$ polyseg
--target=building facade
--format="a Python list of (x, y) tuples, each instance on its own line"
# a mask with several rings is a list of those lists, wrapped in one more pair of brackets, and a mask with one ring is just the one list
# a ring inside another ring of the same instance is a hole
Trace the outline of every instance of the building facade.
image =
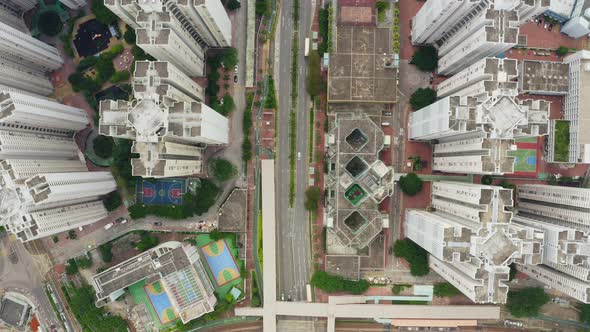
[(203, 76), (204, 64), (204, 54), (208, 48), (227, 47), (231, 46), (231, 22), (220, 0), (178, 0), (158, 1), (136, 0), (105, 0), (105, 5), (125, 22), (136, 30), (138, 46), (158, 60), (170, 62), (190, 76)]
[(75, 108), (44, 99), (10, 92), (0, 94), (0, 224), (24, 242), (48, 236), (71, 229), (93, 223), (107, 216), (107, 212), (100, 198), (116, 189), (116, 184), (110, 172), (88, 172), (82, 155), (73, 138), (73, 134), (88, 125), (88, 119), (84, 110)]
[(134, 102), (106, 100), (100, 103), (100, 119), (99, 130), (102, 135), (135, 140), (131, 151), (141, 156), (132, 160), (133, 175), (147, 177), (164, 177), (185, 176), (204, 173), (203, 152), (207, 145), (226, 145), (229, 141), (229, 124), (228, 119), (197, 100), (202, 100), (202, 89), (195, 83), (171, 64), (166, 62), (156, 62), (142, 61), (136, 63), (134, 78)]
[(590, 104), (590, 92), (587, 91), (590, 84), (590, 51), (582, 50), (568, 56), (564, 58), (564, 62), (569, 66), (568, 79), (568, 89), (564, 103), (564, 115), (561, 121), (565, 121), (569, 130), (569, 143), (566, 157), (561, 155), (561, 153), (556, 153), (555, 138), (556, 135), (564, 135), (564, 133), (556, 133), (556, 129), (555, 122), (552, 123), (549, 134), (549, 143), (547, 159), (550, 162), (583, 163), (590, 163), (590, 120), (584, 115), (586, 106)]
[(532, 265), (538, 265), (542, 259), (542, 233), (534, 229), (512, 223), (512, 212), (508, 210), (513, 206), (512, 191), (499, 187), (449, 182), (432, 182), (431, 208), (432, 212), (410, 209), (406, 210), (404, 229), (407, 237), (430, 253), (430, 267), (474, 302), (479, 303), (505, 303), (507, 298), (509, 266), (512, 262), (520, 262)]
[(566, 294), (584, 303), (590, 303), (590, 190), (583, 188), (576, 188), (544, 185), (527, 184), (518, 186), (518, 216), (514, 219), (517, 223), (541, 230), (544, 234), (544, 251), (542, 265), (534, 266), (527, 264), (520, 265), (519, 270), (557, 290)]

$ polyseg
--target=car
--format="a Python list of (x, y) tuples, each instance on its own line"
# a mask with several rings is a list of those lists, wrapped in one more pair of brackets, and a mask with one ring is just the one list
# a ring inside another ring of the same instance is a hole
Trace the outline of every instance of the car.
[(298, 152), (297, 155), (297, 160), (301, 160), (301, 152)]
[(550, 24), (548, 28), (548, 31), (552, 31), (553, 27), (553, 24)]
[(237, 75), (238, 71), (238, 66), (237, 64), (234, 68), (234, 71)]
[(162, 226), (162, 222), (154, 222), (153, 225), (156, 226)]
[(128, 220), (126, 218), (122, 217), (117, 219), (116, 219), (115, 223), (120, 224), (124, 224), (128, 222)]
[(544, 25), (545, 30), (546, 29), (548, 28), (548, 24), (546, 22)]
[(384, 114), (382, 115), (387, 116), (391, 116), (392, 114), (392, 112), (386, 111), (382, 113)]
[(281, 301), (285, 301), (285, 294), (286, 293), (282, 292), (280, 297), (281, 299)]
[(234, 77), (234, 83), (237, 83), (238, 81), (238, 77), (236, 74)]

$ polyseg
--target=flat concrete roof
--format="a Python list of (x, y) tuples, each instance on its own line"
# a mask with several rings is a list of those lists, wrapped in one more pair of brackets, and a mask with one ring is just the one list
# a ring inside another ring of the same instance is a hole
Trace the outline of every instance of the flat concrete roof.
[(549, 93), (552, 94), (565, 94), (568, 92), (569, 84), (569, 65), (564, 63), (559, 62), (537, 61), (525, 60), (522, 62), (521, 77), (520, 79), (522, 92), (537, 94)]
[(272, 332), (277, 331), (276, 315), (276, 306), (275, 306), (277, 295), (276, 288), (277, 275), (276, 256), (276, 222), (275, 199), (275, 162), (272, 160), (261, 160), (261, 191), (263, 204), (262, 205), (263, 233), (263, 259), (264, 263), (263, 276), (263, 301), (264, 305), (263, 316), (263, 325), (264, 331)]
[(339, 26), (337, 34), (336, 51), (330, 55), (330, 60), (328, 76), (328, 101), (333, 103), (344, 102), (389, 103), (395, 103), (397, 99), (397, 69), (388, 66), (392, 61), (391, 32), (389, 28), (381, 28), (362, 26)]

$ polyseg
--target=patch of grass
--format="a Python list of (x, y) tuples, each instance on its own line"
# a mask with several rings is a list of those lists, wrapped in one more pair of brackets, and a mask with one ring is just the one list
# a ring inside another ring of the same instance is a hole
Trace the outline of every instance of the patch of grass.
[(270, 75), (268, 78), (268, 89), (265, 101), (265, 108), (270, 109), (277, 109), (277, 102), (275, 89), (274, 80)]
[(396, 295), (400, 294), (403, 290), (408, 288), (412, 287), (411, 285), (407, 284), (394, 284), (392, 287), (392, 293)]
[(377, 1), (375, 5), (376, 5), (377, 12), (377, 16), (378, 22), (384, 22), (385, 20), (387, 10), (390, 8), (390, 3), (387, 1)]
[(309, 122), (309, 152), (308, 150), (309, 163), (313, 163), (312, 155), (313, 157), (314, 141), (313, 137), (314, 133), (314, 120), (315, 114), (314, 107), (312, 107), (311, 109), (310, 107)]
[(263, 229), (263, 223), (262, 214), (263, 213), (259, 212), (258, 219), (257, 239), (258, 245), (258, 257), (259, 263), (261, 270), (263, 267), (263, 232), (262, 227)]
[(554, 153), (554, 160), (561, 162), (567, 162), (569, 159), (569, 152), (570, 130), (569, 121), (561, 120), (557, 120), (555, 123)]
[(289, 147), (290, 151), (289, 153), (290, 175), (289, 198), (290, 207), (293, 207), (295, 195), (295, 169), (296, 155), (295, 157), (296, 151), (296, 140), (297, 118), (295, 112), (290, 112), (290, 132)]

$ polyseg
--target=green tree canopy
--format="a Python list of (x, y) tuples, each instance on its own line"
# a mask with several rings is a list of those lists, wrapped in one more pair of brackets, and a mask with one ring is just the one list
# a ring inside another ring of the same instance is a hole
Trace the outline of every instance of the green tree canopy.
[(415, 65), (422, 71), (431, 72), (435, 70), (437, 66), (438, 62), (438, 56), (436, 48), (432, 46), (423, 46), (418, 48), (418, 49), (413, 55), (410, 63)]
[(411, 95), (410, 100), (411, 105), (414, 110), (418, 110), (430, 105), (435, 102), (437, 96), (436, 91), (430, 88), (419, 88)]
[(116, 210), (118, 207), (122, 205), (122, 199), (120, 195), (117, 191), (114, 191), (110, 193), (104, 198), (103, 203), (108, 212)]
[(320, 201), (321, 195), (321, 191), (319, 187), (313, 186), (315, 187), (310, 187), (306, 190), (305, 195), (305, 200), (304, 205), (306, 210), (312, 212), (317, 212)]
[(127, 81), (130, 77), (130, 72), (126, 70), (121, 70), (123, 71), (117, 71), (112, 75), (110, 79), (111, 83), (118, 83), (123, 81)]
[(114, 149), (114, 142), (112, 137), (100, 135), (94, 139), (93, 144), (94, 151), (97, 156), (107, 159), (112, 157)]
[(526, 288), (516, 291), (509, 291), (506, 307), (514, 317), (531, 317), (538, 316), (540, 312), (540, 308), (550, 300), (550, 296), (546, 294), (542, 288), (538, 287), (534, 288)]
[(136, 41), (136, 34), (134, 29), (127, 25), (126, 28), (126, 30), (124, 34), (124, 40), (129, 44), (135, 45)]
[(61, 32), (63, 28), (63, 24), (59, 15), (56, 11), (52, 10), (48, 10), (50, 11), (45, 11), (40, 14), (38, 18), (38, 28), (41, 33), (47, 36), (56, 36)]
[(559, 46), (557, 50), (556, 49), (556, 54), (560, 56), (562, 56), (566, 55), (569, 51), (569, 49), (567, 47), (563, 46)]
[(491, 175), (485, 175), (481, 177), (481, 184), (486, 185), (491, 185), (493, 181), (493, 179)]
[(224, 0), (226, 8), (230, 11), (233, 11), (240, 8), (241, 4), (239, 0)]
[(323, 79), (321, 75), (321, 60), (320, 55), (318, 51), (310, 51), (308, 59), (308, 68), (306, 80), (306, 86), (308, 94), (313, 97), (318, 95), (321, 93), (323, 85)]
[(112, 25), (118, 21), (118, 17), (104, 5), (104, 1), (92, 1), (91, 11), (95, 15), (97, 20), (102, 23), (106, 25)]
[(345, 292), (353, 294), (362, 294), (368, 289), (370, 285), (368, 281), (363, 279), (357, 281), (345, 279), (342, 276), (332, 275), (324, 271), (316, 271), (313, 275), (310, 282), (312, 285), (329, 293), (336, 292)]
[(66, 269), (65, 271), (67, 275), (75, 275), (77, 272), (78, 274), (79, 269), (75, 259), (69, 259), (66, 263)]
[(149, 232), (145, 231), (140, 232), (141, 240), (136, 243), (135, 244), (135, 248), (140, 251), (143, 252), (148, 250), (158, 245), (159, 244), (159, 240), (156, 236), (151, 236)]
[(397, 240), (394, 244), (394, 256), (404, 258), (410, 265), (410, 273), (415, 276), (423, 276), (429, 274), (428, 252), (424, 249), (406, 237), (405, 239), (401, 240)]
[(416, 195), (422, 188), (422, 180), (414, 173), (410, 173), (400, 177), (399, 182), (400, 188), (404, 194), (411, 196)]
[(222, 61), (226, 69), (233, 69), (238, 63), (238, 53), (236, 48), (232, 47), (225, 49), (222, 56)]
[(225, 159), (217, 158), (212, 160), (212, 166), (213, 176), (220, 182), (224, 182), (231, 179), (237, 175), (237, 169), (232, 163)]
[(590, 324), (590, 304), (581, 304), (579, 307), (580, 312), (579, 313), (579, 321), (588, 324)]
[(443, 282), (445, 283), (438, 283), (434, 285), (434, 295), (440, 297), (452, 297), (461, 294), (461, 292), (455, 287), (451, 284), (447, 282)]
[(113, 243), (109, 242), (98, 247), (98, 251), (104, 263), (108, 263), (112, 261), (113, 257), (112, 250), (112, 244)]
[(69, 306), (76, 317), (81, 326), (83, 331), (106, 332), (126, 332), (128, 327), (126, 321), (119, 316), (115, 315), (107, 315), (105, 309), (96, 307), (95, 302), (94, 289), (89, 285), (85, 284), (79, 288), (75, 288), (71, 284), (67, 289), (67, 294), (66, 299), (68, 300)]

